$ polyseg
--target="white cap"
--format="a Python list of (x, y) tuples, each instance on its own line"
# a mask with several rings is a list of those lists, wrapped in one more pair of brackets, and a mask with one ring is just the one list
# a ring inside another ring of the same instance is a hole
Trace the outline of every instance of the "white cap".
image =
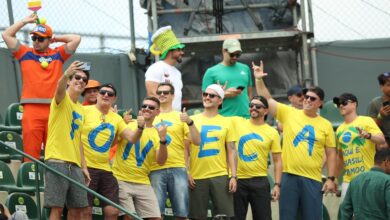
[(230, 53), (232, 53), (238, 51), (242, 52), (241, 46), (239, 40), (235, 39), (226, 39), (223, 43), (223, 49), (225, 49)]
[(213, 84), (209, 85), (206, 89), (206, 90), (210, 89), (216, 92), (221, 99), (225, 98), (224, 97), (224, 92), (223, 88), (219, 85), (215, 84)]

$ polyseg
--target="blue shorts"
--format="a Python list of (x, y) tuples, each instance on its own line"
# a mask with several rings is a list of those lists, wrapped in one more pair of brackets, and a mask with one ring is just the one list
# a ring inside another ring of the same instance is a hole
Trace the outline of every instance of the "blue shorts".
[(165, 213), (165, 207), (167, 196), (167, 192), (172, 205), (173, 213), (175, 217), (180, 217), (187, 218), (189, 210), (188, 200), (189, 202), (188, 189), (188, 180), (186, 168), (169, 168), (153, 171), (150, 174), (150, 180), (158, 201), (161, 214)]
[(305, 220), (322, 219), (322, 202), (323, 196), (322, 191), (322, 183), (318, 181), (305, 177), (287, 173), (283, 173), (282, 177), (280, 197), (279, 204), (279, 208), (280, 220), (293, 220), (297, 219), (297, 214), (299, 213), (302, 215), (300, 219)]

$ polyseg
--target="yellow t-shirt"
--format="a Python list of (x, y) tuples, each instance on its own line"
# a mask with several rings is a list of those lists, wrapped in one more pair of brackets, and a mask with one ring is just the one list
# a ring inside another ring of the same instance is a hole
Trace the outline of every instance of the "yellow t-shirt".
[(276, 129), (273, 128), (266, 123), (261, 125), (255, 125), (251, 123), (249, 119), (245, 119), (241, 117), (234, 117), (233, 122), (237, 137), (237, 141), (236, 145), (238, 161), (237, 174), (239, 179), (249, 178), (263, 176), (267, 176), (268, 160), (268, 156), (269, 152), (276, 153), (281, 153), (280, 137)]
[[(135, 145), (128, 142), (127, 140), (121, 139), (118, 144), (112, 169), (114, 175), (118, 180), (148, 185), (150, 185), (149, 177), (150, 169), (152, 162), (156, 160), (156, 152), (160, 146), (158, 133), (155, 128), (149, 128), (145, 127), (143, 131), (142, 135), (140, 139)], [(137, 122), (127, 124), (127, 128), (128, 127), (135, 131), (137, 128)]]
[(342, 123), (338, 128), (336, 132), (337, 136), (338, 150), (342, 151), (345, 168), (345, 172), (344, 176), (343, 181), (348, 183), (356, 176), (361, 173), (370, 169), (374, 164), (374, 156), (376, 151), (375, 144), (370, 140), (365, 139), (359, 137), (359, 132), (355, 127), (360, 127), (364, 130), (374, 135), (381, 134), (381, 131), (373, 119), (369, 117), (365, 116), (358, 116), (355, 120), (348, 124)]
[(299, 110), (281, 103), (278, 103), (276, 117), (283, 125), (282, 162), (283, 160), (283, 172), (285, 172), (309, 178), (321, 182), (321, 174), (323, 158), (325, 150), (325, 147), (336, 147), (334, 131), (330, 122), (324, 118), (320, 116), (313, 118), (309, 117), (304, 114), (303, 110)]
[(64, 98), (58, 105), (53, 97), (52, 99), (48, 124), (48, 134), (45, 152), (45, 160), (54, 159), (70, 162), (74, 163), (81, 167), (80, 147), (81, 133), (84, 121), (84, 110), (79, 102), (74, 103), (70, 98), (67, 91)]
[(85, 120), (84, 125), (82, 131), (82, 141), (84, 148), (84, 153), (87, 164), (88, 167), (93, 168), (105, 170), (111, 172), (111, 167), (109, 161), (110, 157), (109, 152), (110, 147), (111, 147), (116, 135), (122, 133), (126, 126), (125, 122), (123, 120), (119, 115), (115, 113), (110, 110), (107, 114), (103, 116), (101, 112), (97, 109), (95, 105), (91, 105), (89, 106), (83, 106), (85, 114)]
[(184, 141), (187, 137), (189, 130), (188, 125), (180, 120), (180, 112), (176, 111), (172, 111), (168, 113), (160, 113), (154, 120), (154, 126), (159, 127), (161, 124), (161, 120), (163, 118), (164, 124), (168, 125), (167, 133), (167, 137), (168, 145), (167, 144), (168, 155), (169, 155), (164, 165), (162, 166), (158, 165), (155, 160), (152, 164), (151, 170), (158, 170), (166, 168), (180, 167), (185, 168), (184, 151)]
[(200, 134), (201, 142), (200, 146), (192, 144), (190, 148), (190, 173), (194, 179), (203, 179), (220, 176), (228, 175), (227, 156), (225, 145), (228, 142), (235, 142), (236, 139), (230, 118), (219, 115), (212, 118), (204, 117), (202, 113), (191, 117)]

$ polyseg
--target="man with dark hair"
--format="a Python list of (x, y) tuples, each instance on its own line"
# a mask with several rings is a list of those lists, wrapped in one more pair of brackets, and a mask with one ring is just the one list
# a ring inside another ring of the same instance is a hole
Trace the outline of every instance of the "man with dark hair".
[(187, 219), (189, 210), (188, 203), (188, 182), (186, 165), (188, 161), (189, 150), (188, 148), (190, 140), (195, 144), (199, 145), (200, 141), (199, 133), (193, 122), (187, 114), (185, 108), (181, 112), (173, 110), (172, 105), (174, 97), (174, 87), (169, 83), (159, 83), (156, 93), (160, 102), (160, 113), (156, 118), (153, 125), (157, 127), (161, 126), (161, 121), (168, 126), (167, 131), (167, 139), (169, 143), (168, 153), (169, 157), (163, 166), (158, 165), (156, 162), (153, 162), (151, 167), (150, 180), (156, 194), (159, 204), (161, 214), (164, 216), (167, 196), (171, 203), (175, 219)]
[[(45, 151), (45, 164), (58, 171), (79, 182), (88, 185), (90, 181), (90, 178), (84, 156), (84, 150), (81, 141), (81, 132), (85, 116), (84, 110), (78, 100), (79, 96), (83, 91), (89, 79), (89, 73), (81, 70), (82, 62), (75, 61), (68, 68), (58, 82), (54, 98), (51, 103), (48, 130), (48, 134), (47, 147)], [(86, 219), (82, 214), (88, 206), (87, 196), (87, 192), (74, 184), (72, 184), (67, 180), (51, 172), (46, 172), (45, 177), (45, 188), (44, 197), (45, 207), (51, 208), (50, 219), (60, 219), (65, 203), (68, 209), (68, 219)]]
[(336, 129), (336, 135), (338, 146), (338, 156), (336, 174), (336, 180), (344, 168), (345, 171), (341, 191), (341, 200), (343, 200), (347, 191), (350, 181), (359, 174), (370, 169), (374, 164), (374, 157), (376, 149), (384, 144), (385, 140), (383, 134), (372, 118), (365, 116), (358, 116), (357, 111), (358, 101), (355, 95), (348, 93), (343, 93), (338, 97), (334, 97), (333, 101), (339, 109), (340, 113), (344, 117), (344, 122)]
[(375, 164), (373, 168), (367, 172), (360, 174), (350, 182), (350, 184), (344, 200), (340, 207), (339, 218), (341, 220), (367, 220), (371, 219), (382, 220), (386, 220), (390, 219), (390, 148), (378, 150), (375, 155)]
[[(28, 24), (35, 24), (38, 18), (36, 14), (31, 15), (14, 24), (9, 27), (2, 33), (2, 37), (7, 46), (15, 58), (19, 61), (23, 83), (20, 102), (23, 106), (22, 131), (24, 152), (39, 160), (42, 144), (46, 145), (50, 104), (55, 92), (57, 84), (62, 75), (62, 68), (65, 61), (76, 51), (81, 39), (79, 35), (70, 34), (54, 36), (51, 27), (45, 24), (36, 24), (34, 28), (30, 33), (33, 47), (31, 48), (27, 45), (22, 44), (16, 37), (16, 33), (21, 29)], [(49, 45), (55, 42), (63, 42), (64, 44), (52, 50)], [(27, 162), (30, 159), (26, 158)]]
[[(138, 216), (144, 219), (153, 219), (157, 220), (161, 218), (161, 214), (156, 196), (150, 183), (149, 176), (152, 163), (156, 162), (158, 165), (163, 166), (168, 156), (168, 152), (167, 125), (162, 121), (158, 128), (153, 126), (153, 122), (160, 111), (160, 101), (155, 97), (146, 97), (143, 101), (141, 109), (145, 122), (145, 127), (141, 127), (132, 121), (126, 126), (133, 130), (142, 130), (142, 137), (134, 144), (133, 144), (124, 139), (119, 140), (117, 150), (112, 168), (115, 177), (117, 178), (119, 186), (119, 200), (121, 205), (128, 210), (132, 212), (136, 212)], [(130, 219), (129, 215), (124, 217), (125, 220)], [(122, 216), (124, 213), (120, 213)]]
[(213, 204), (213, 214), (225, 215), (230, 218), (234, 216), (233, 194), (236, 190), (237, 184), (237, 160), (235, 143), (236, 139), (232, 123), (231, 118), (221, 116), (218, 111), (218, 107), (222, 104), (224, 96), (224, 89), (219, 85), (215, 84), (211, 84), (202, 92), (204, 111), (191, 117), (200, 133), (201, 139), (200, 144), (192, 143), (190, 150), (190, 171), (188, 175), (190, 190), (189, 194), (190, 196), (189, 204), (190, 208), (189, 219), (207, 219), (207, 209), (210, 197)]
[[(302, 214), (302, 218), (306, 220), (322, 219), (322, 205), (323, 193), (335, 192), (336, 186), (334, 182), (335, 178), (336, 156), (336, 146), (334, 132), (331, 123), (316, 113), (322, 107), (325, 95), (324, 91), (319, 87), (313, 87), (303, 90), (304, 98), (302, 110), (280, 103), (273, 99), (270, 93), (264, 83), (262, 78), (268, 74), (264, 72), (262, 60), (259, 66), (252, 63), (253, 72), (256, 80), (256, 87), (257, 93), (262, 95), (267, 99), (269, 106), (269, 112), (284, 125), (282, 152), (283, 169), (279, 207), (280, 219), (285, 220), (295, 219), (299, 210)], [(322, 167), (325, 152), (328, 169), (328, 178), (322, 186)]]
[(158, 84), (163, 82), (167, 82), (172, 84), (175, 89), (175, 96), (173, 102), (173, 109), (177, 111), (181, 111), (182, 91), (183, 85), (181, 72), (174, 66), (182, 62), (182, 58), (184, 54), (183, 48), (184, 50), (185, 45), (180, 43), (172, 30), (171, 26), (167, 26), (161, 28), (156, 31), (152, 37), (153, 44), (150, 49), (152, 53), (156, 55), (160, 55), (160, 60), (155, 63), (148, 68), (145, 74), (145, 84), (147, 95), (150, 96), (158, 97), (156, 94)]
[(248, 65), (238, 62), (238, 58), (241, 56), (242, 50), (239, 40), (231, 38), (224, 41), (222, 47), (222, 51), (223, 61), (207, 69), (202, 82), (202, 92), (211, 84), (220, 84), (225, 85), (225, 97), (223, 101), (223, 107), (220, 111), (221, 116), (237, 116), (249, 118), (249, 114), (247, 108), (249, 100), (252, 96), (252, 78), (250, 69)]
[[(99, 92), (97, 96), (97, 101), (95, 105), (83, 106), (85, 114), (84, 125), (82, 131), (82, 141), (85, 152), (85, 157), (91, 178), (89, 188), (101, 194), (116, 203), (119, 203), (119, 192), (118, 183), (112, 172), (109, 151), (113, 144), (116, 136), (127, 140), (132, 144), (136, 143), (139, 139), (142, 133), (142, 129), (138, 129), (134, 132), (127, 128), (123, 119), (116, 113), (112, 111), (112, 107), (116, 100), (117, 96), (117, 91), (113, 84), (107, 83), (101, 85), (97, 88)], [(107, 203), (103, 202), (105, 220), (116, 219), (119, 213), (117, 209)], [(92, 218), (93, 195), (88, 194), (89, 209), (87, 214), (89, 218)], [(144, 120), (141, 113), (137, 118), (137, 127), (144, 128)]]
[(368, 107), (368, 115), (373, 118), (380, 128), (386, 137), (390, 138), (390, 72), (384, 72), (378, 76), (378, 80), (380, 89), (383, 94), (371, 100)]
[[(237, 190), (234, 195), (234, 201), (235, 219), (240, 220), (245, 220), (249, 203), (251, 206), (253, 219), (271, 219), (270, 190), (272, 186), (272, 200), (279, 200), (281, 183), (282, 169), (281, 151), (280, 142), (280, 137), (277, 131), (266, 123), (265, 119), (268, 113), (268, 102), (263, 96), (254, 96), (249, 105), (250, 119), (245, 119), (241, 117), (234, 117), (233, 122), (236, 129), (237, 138), (238, 142), (237, 147), (238, 157), (237, 174), (238, 178), (237, 185)], [(268, 160), (268, 155), (271, 151), (274, 164), (275, 185), (270, 186), (267, 176)]]

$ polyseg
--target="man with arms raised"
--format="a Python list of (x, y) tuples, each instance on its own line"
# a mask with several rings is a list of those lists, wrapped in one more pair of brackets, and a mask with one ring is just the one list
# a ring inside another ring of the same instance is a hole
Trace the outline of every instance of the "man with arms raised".
[[(84, 110), (78, 100), (88, 81), (89, 76), (88, 72), (83, 72), (80, 67), (84, 64), (76, 60), (68, 68), (58, 82), (56, 91), (50, 107), (50, 112), (48, 128), (48, 136), (47, 147), (45, 153), (45, 163), (50, 167), (81, 183), (89, 184), (90, 179), (83, 152), (83, 148), (81, 142), (81, 132), (85, 118)], [(72, 219), (76, 220), (86, 218), (80, 214), (85, 213), (85, 209), (88, 207), (87, 192), (79, 187), (71, 183), (67, 180), (51, 172), (46, 172), (45, 177), (45, 188), (44, 195), (45, 207), (51, 207), (50, 219), (60, 219), (65, 203), (68, 209), (68, 219)]]
[[(267, 75), (263, 70), (263, 64), (261, 60), (259, 67), (253, 63), (252, 64), (256, 81), (256, 87), (257, 93), (263, 95), (267, 100), (269, 104), (269, 110), (283, 125), (283, 136), (282, 151), (283, 171), (279, 204), (281, 220), (295, 220), (299, 209), (304, 220), (322, 219), (322, 204), (323, 192), (335, 192), (336, 186), (334, 182), (335, 178), (336, 159), (335, 138), (332, 126), (330, 122), (317, 114), (318, 110), (323, 104), (325, 94), (322, 89), (318, 87), (314, 87), (304, 90), (303, 111), (290, 106), (280, 103), (273, 99), (264, 83), (262, 78)], [(327, 155), (328, 177), (324, 185), (322, 187), (321, 176), (324, 153)]]

